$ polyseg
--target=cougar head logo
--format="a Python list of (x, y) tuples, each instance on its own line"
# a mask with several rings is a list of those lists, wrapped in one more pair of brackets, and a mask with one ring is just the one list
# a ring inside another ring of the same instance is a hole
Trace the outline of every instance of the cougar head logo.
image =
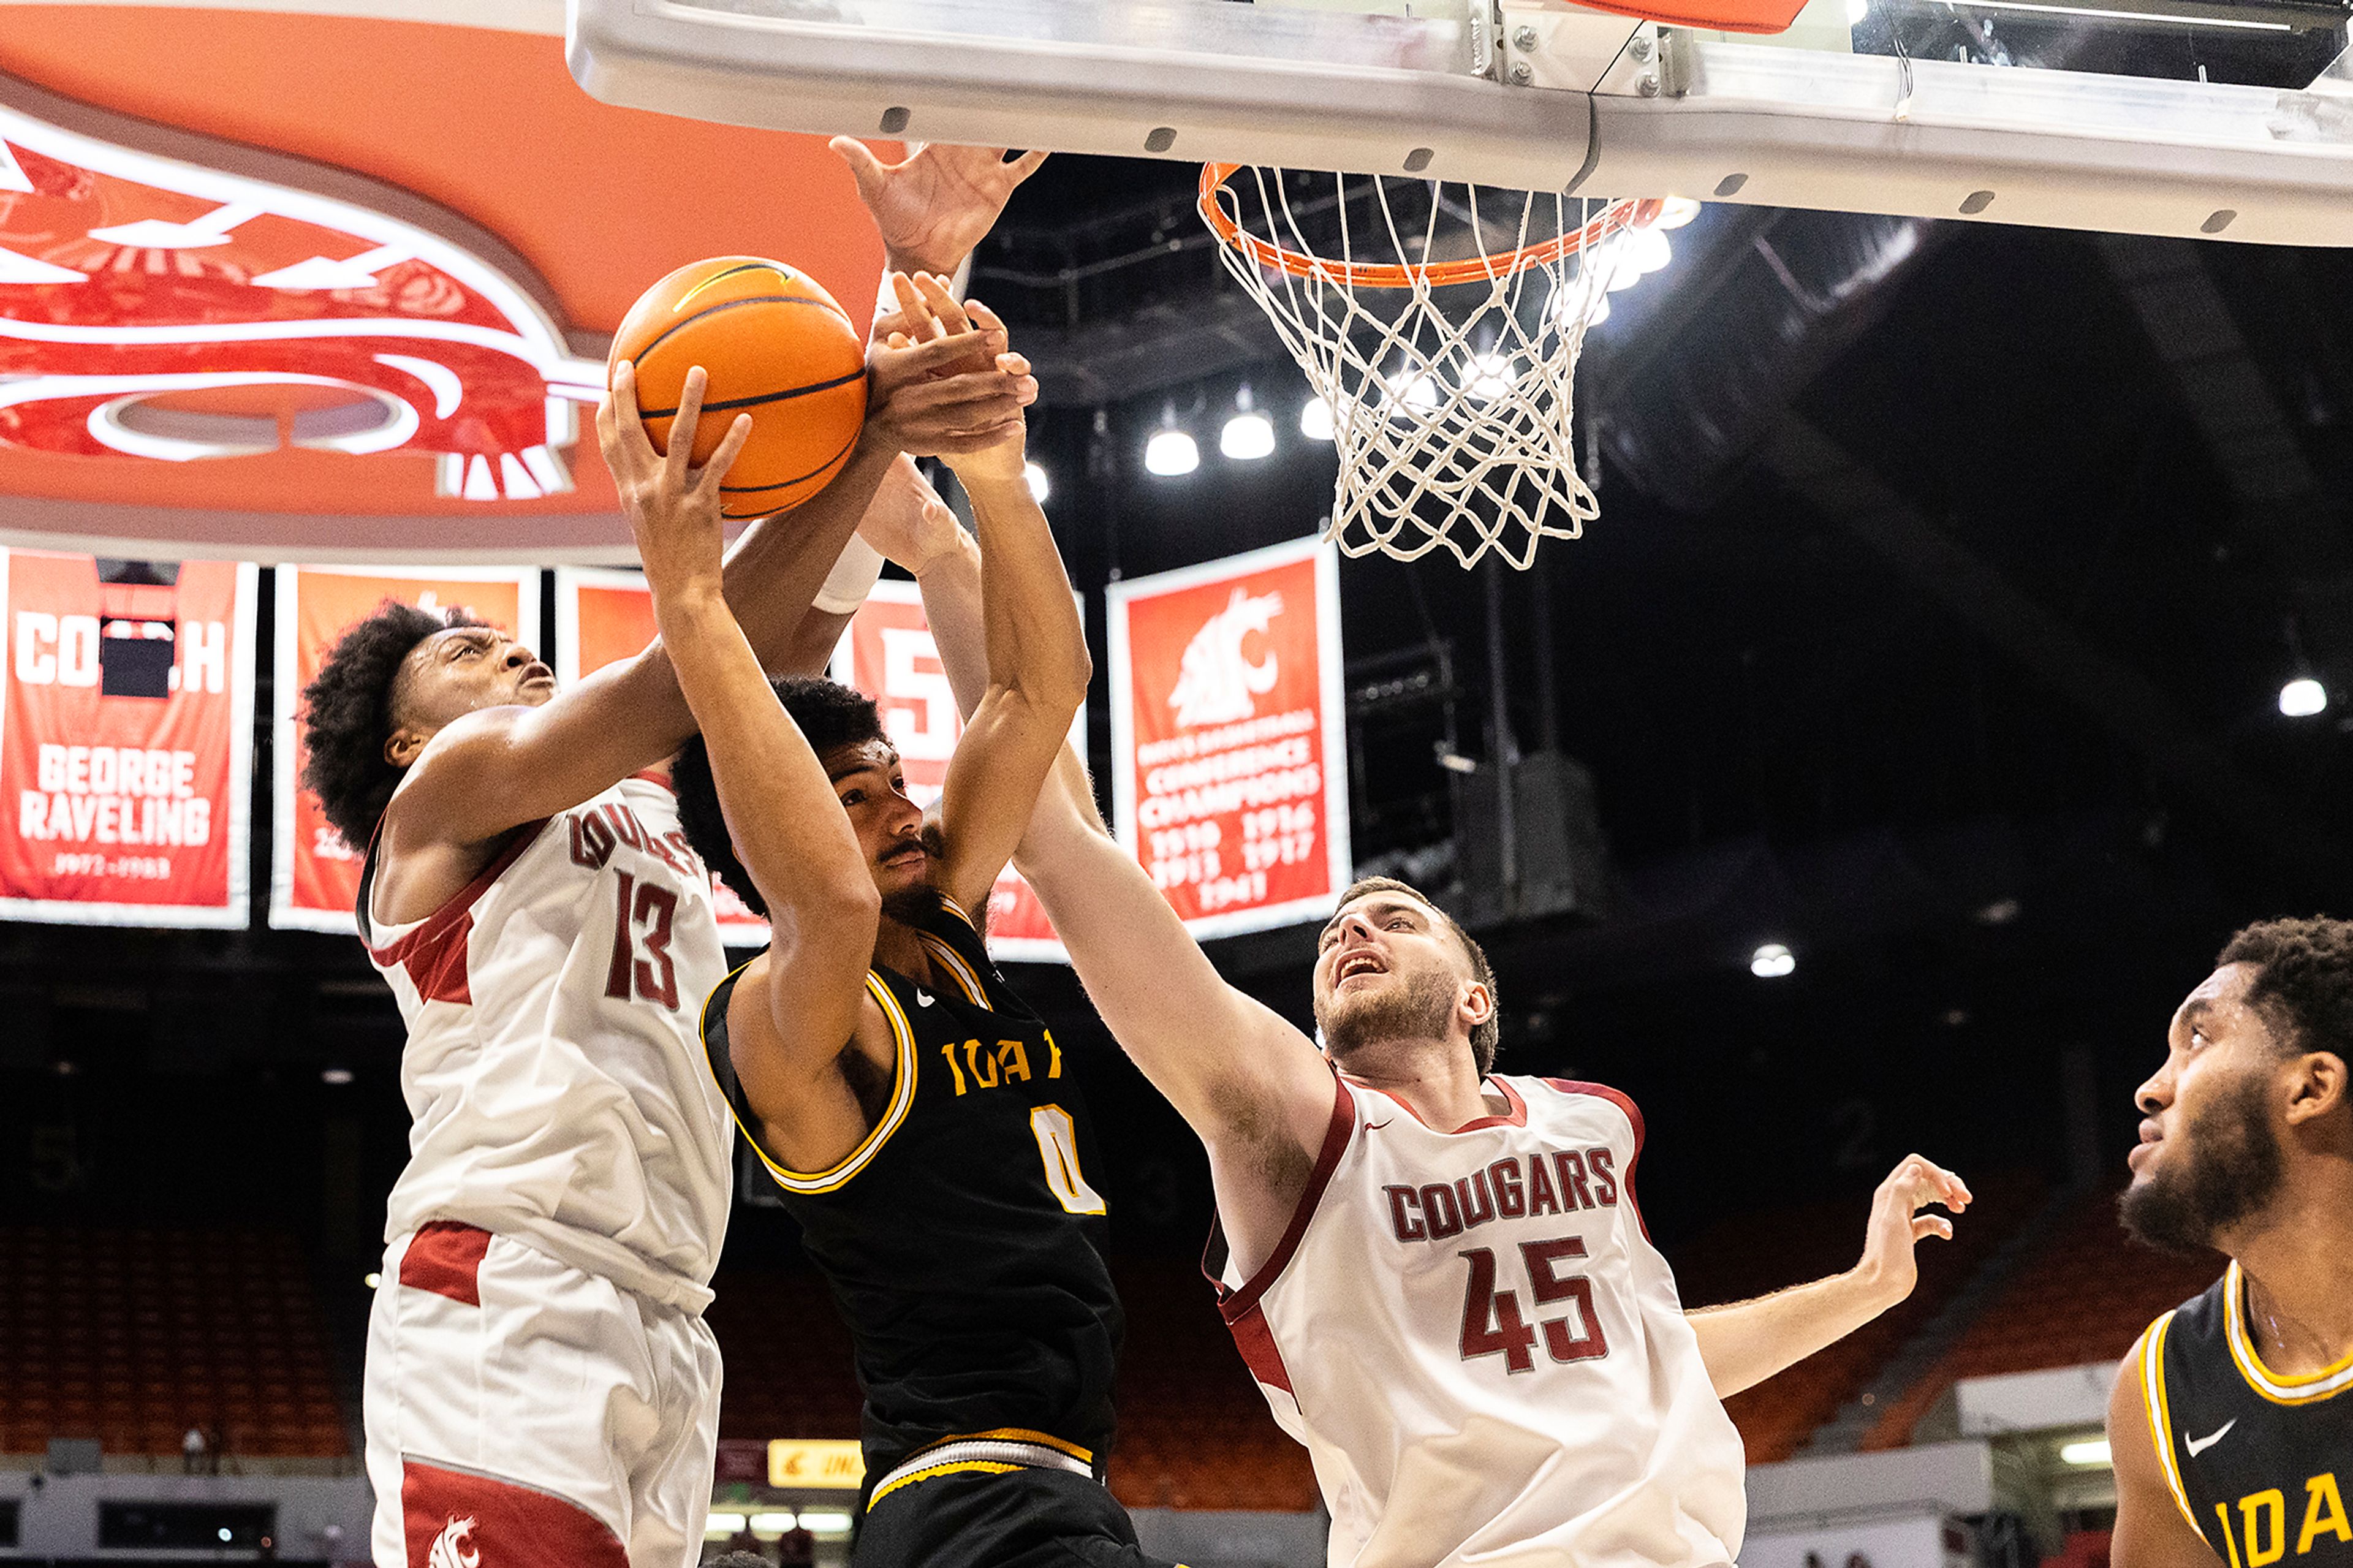
[(463, 1519), (451, 1518), (444, 1530), (433, 1543), (428, 1555), (427, 1568), (480, 1568), (480, 1552), (471, 1544), (470, 1532), (477, 1520), (470, 1516)]
[(1263, 635), (1283, 606), (1280, 592), (1258, 596), (1237, 585), (1225, 609), (1211, 616), (1193, 637), (1181, 656), (1179, 678), (1169, 700), (1180, 726), (1191, 727), (1245, 720), (1255, 714), (1254, 698), (1271, 690), (1279, 677), (1278, 659), (1271, 652), (1255, 665), (1244, 658), (1243, 642), (1252, 633)]

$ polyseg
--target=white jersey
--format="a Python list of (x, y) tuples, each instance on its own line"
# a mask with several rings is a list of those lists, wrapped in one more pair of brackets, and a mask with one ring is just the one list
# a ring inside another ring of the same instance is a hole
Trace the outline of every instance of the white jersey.
[(1745, 1525), (1741, 1441), (1712, 1388), (1667, 1266), (1643, 1230), (1630, 1184), (1643, 1127), (1632, 1102), (1610, 1089), (1552, 1079), (1491, 1078), (1511, 1109), (1446, 1133), (1426, 1127), (1399, 1098), (1341, 1079), (1329, 1131), (1308, 1188), (1273, 1256), (1246, 1282), (1228, 1263), (1220, 1291), (1226, 1320), (1281, 1424), (1308, 1447), (1332, 1522), (1328, 1556), (1333, 1568), (1430, 1568), (1439, 1564), (1634, 1568), (1719, 1568), (1735, 1561)]
[(368, 919), (374, 856), (358, 895), (361, 936), (395, 992), (410, 1034), (402, 1059), (402, 1085), (412, 1116), (411, 1159), (389, 1197), (387, 1242), (434, 1220), (459, 1221), (518, 1240), (642, 1296), (699, 1314), (708, 1304), (731, 1202), (732, 1115), (703, 1062), (698, 1025), (702, 1005), (726, 973), (706, 873), (679, 826), (675, 798), (664, 785), (642, 777), (628, 780), (564, 814), (518, 830), (513, 842), (467, 887), (425, 920), (389, 927)]

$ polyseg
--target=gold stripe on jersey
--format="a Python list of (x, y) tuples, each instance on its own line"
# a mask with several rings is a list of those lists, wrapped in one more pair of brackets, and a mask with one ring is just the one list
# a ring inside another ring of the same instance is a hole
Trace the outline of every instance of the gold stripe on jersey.
[(2184, 1519), (2202, 1538), (2207, 1540), (2188, 1500), (2173, 1446), (2172, 1431), (2164, 1375), (2163, 1344), (2175, 1313), (2170, 1310), (2151, 1323), (2139, 1343), (2139, 1373), (2142, 1380), (2146, 1419), (2168, 1488)]
[[(746, 1124), (729, 1096), (730, 1113), (773, 1179), (786, 1190), (802, 1194), (828, 1193), (843, 1185), (863, 1169), (904, 1121), (913, 1103), (919, 1065), (911, 1024), (881, 976), (870, 970), (866, 981), (868, 990), (881, 1007), (894, 1037), (895, 1055), (892, 1098), (876, 1126), (843, 1160), (824, 1172), (809, 1173), (793, 1172), (771, 1157), (753, 1128)], [(707, 1039), (709, 998), (705, 998), (702, 1031)], [(749, 961), (730, 973), (730, 980), (749, 965)], [(712, 1070), (705, 1049), (706, 1071)]]
[(1029, 1468), (1016, 1464), (994, 1461), (968, 1460), (944, 1463), (903, 1474), (877, 1489), (869, 1500), (868, 1506), (870, 1510), (885, 1497), (902, 1489), (942, 1475), (962, 1472), (1002, 1474)]
[(972, 1004), (987, 1010), (991, 1005), (978, 975), (968, 963), (943, 940), (927, 932), (918, 932), (920, 939), (935, 962), (944, 967)]
[(2227, 1341), (2234, 1362), (2246, 1384), (2266, 1401), (2285, 1405), (2297, 1405), (2320, 1402), (2353, 1387), (2353, 1354), (2316, 1373), (2297, 1376), (2275, 1373), (2263, 1364), (2245, 1327), (2243, 1301), (2244, 1280), (2239, 1263), (2230, 1263), (2224, 1281), (2224, 1317)]
[(986, 1431), (951, 1436), (928, 1444), (914, 1456), (955, 1443), (976, 1441), (1013, 1441), (1029, 1443), (1048, 1447), (1091, 1464), (1095, 1457), (1092, 1450), (1045, 1433), (1030, 1429), (1012, 1428), (998, 1428)]

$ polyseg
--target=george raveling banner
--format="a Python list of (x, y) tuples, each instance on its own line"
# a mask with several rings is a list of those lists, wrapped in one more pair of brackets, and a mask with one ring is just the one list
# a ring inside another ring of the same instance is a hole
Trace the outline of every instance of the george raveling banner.
[[(561, 689), (567, 689), (582, 677), (638, 653), (657, 636), (650, 593), (640, 572), (607, 568), (560, 566), (555, 569), (555, 656), (552, 662)], [(712, 878), (714, 912), (723, 941), (733, 947), (765, 947), (770, 929), (734, 892)]]
[[(892, 579), (877, 583), (855, 616), (833, 658), (832, 678), (875, 699), (892, 743), (900, 754), (910, 796), (927, 811), (936, 804), (963, 723), (915, 584)], [(1008, 865), (993, 888), (984, 928), (990, 953), (1000, 962), (1069, 962), (1034, 891)], [(1083, 707), (1073, 721), (1072, 736), (1083, 750), (1085, 715)]]
[(259, 571), (248, 563), (107, 560), (82, 555), (0, 551), (0, 606), (5, 606), (5, 676), (0, 686), (0, 919), (91, 924), (235, 928), (248, 924), (255, 603)]
[(1112, 584), (1106, 591), (1112, 696), (1113, 783), (1116, 831), (1196, 936), (1209, 937), (1275, 927), (1327, 915), (1348, 881), (1351, 863), (1336, 547), (1312, 537), (1164, 574)]
[(540, 569), (507, 567), (391, 567), (284, 565), (276, 567), (276, 638), (274, 691), (273, 843), (269, 923), (273, 928), (353, 933), (353, 906), (366, 845), (347, 845), (327, 823), (316, 798), (297, 784), (302, 753), (300, 696), (343, 633), (388, 598), (434, 610), (460, 609), (536, 648), (539, 643)]

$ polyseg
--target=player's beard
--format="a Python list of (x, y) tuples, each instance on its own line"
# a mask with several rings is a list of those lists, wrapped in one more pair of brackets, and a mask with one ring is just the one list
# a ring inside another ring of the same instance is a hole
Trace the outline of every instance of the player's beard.
[(1444, 1039), (1457, 1000), (1457, 978), (1434, 968), (1407, 973), (1403, 984), (1360, 994), (1335, 994), (1318, 1010), (1317, 1023), (1328, 1053), (1337, 1061), (1357, 1048), (1382, 1039)]
[(940, 907), (942, 896), (925, 879), (898, 888), (884, 895), (881, 900), (881, 910), (883, 916), (902, 925), (920, 926)]
[(2119, 1218), (2130, 1235), (2147, 1246), (2170, 1253), (2193, 1256), (2218, 1249), (2221, 1235), (2269, 1205), (2284, 1179), (2284, 1152), (2267, 1116), (2267, 1075), (2252, 1072), (2189, 1120), (2179, 1149), (2146, 1180), (2133, 1183), (2119, 1198)]

